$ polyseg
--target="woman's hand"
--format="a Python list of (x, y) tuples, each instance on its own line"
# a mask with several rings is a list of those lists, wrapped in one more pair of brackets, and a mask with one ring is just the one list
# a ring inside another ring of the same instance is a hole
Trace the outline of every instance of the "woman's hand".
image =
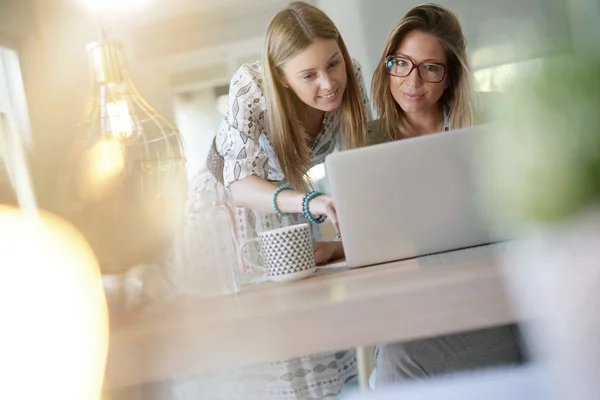
[[(265, 213), (275, 213), (272, 204), (273, 194), (277, 186), (256, 176), (250, 176), (238, 181), (231, 183), (231, 191), (233, 198), (233, 202), (236, 207), (244, 207)], [(309, 212), (316, 217), (325, 216), (331, 221), (337, 234), (340, 234), (338, 220), (332, 195), (320, 195), (309, 201)], [(294, 190), (285, 190), (279, 193), (276, 200), (279, 208), (282, 213), (303, 213), (303, 200), (307, 193)]]
[(316, 264), (321, 265), (329, 262), (335, 260), (340, 259), (345, 257), (343, 246), (341, 242), (313, 242), (314, 255)]
[(309, 202), (309, 212), (315, 216), (326, 216), (332, 223), (334, 227), (337, 234), (340, 234), (337, 216), (335, 209), (333, 198), (331, 195), (322, 195), (316, 197)]

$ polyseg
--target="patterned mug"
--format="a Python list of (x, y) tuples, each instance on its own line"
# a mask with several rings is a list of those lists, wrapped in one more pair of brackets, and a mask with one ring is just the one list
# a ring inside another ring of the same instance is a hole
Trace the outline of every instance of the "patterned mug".
[[(240, 246), (240, 252), (246, 264), (256, 269), (265, 271), (269, 280), (276, 282), (283, 282), (301, 279), (310, 275), (316, 271), (311, 232), (309, 224), (299, 224), (266, 231), (259, 233), (257, 238), (245, 240)], [(261, 265), (251, 260), (245, 256), (244, 248), (254, 242), (260, 243), (260, 252), (264, 261), (265, 265)]]

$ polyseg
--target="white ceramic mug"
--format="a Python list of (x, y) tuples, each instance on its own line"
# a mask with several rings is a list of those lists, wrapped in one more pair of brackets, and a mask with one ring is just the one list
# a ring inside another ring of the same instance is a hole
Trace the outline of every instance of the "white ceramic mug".
[[(269, 280), (276, 282), (283, 282), (301, 279), (311, 275), (316, 270), (311, 232), (309, 224), (299, 224), (266, 231), (259, 233), (257, 238), (249, 239), (245, 240), (240, 246), (240, 252), (246, 264), (256, 269), (265, 271)], [(264, 261), (265, 265), (259, 264), (244, 255), (244, 248), (253, 242), (259, 242), (260, 246), (260, 252)]]

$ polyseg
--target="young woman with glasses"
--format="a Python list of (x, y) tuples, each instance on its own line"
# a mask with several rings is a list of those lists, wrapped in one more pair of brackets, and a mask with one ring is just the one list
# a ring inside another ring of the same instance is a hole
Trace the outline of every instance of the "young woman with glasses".
[(473, 93), (471, 86), (471, 78), (466, 55), (466, 43), (459, 21), (452, 12), (438, 5), (428, 4), (413, 8), (401, 20), (389, 36), (385, 44), (383, 53), (373, 78), (373, 102), (380, 118), (370, 124), (370, 141), (394, 140), (470, 126), (474, 121)]
[[(466, 52), (466, 41), (457, 17), (448, 9), (434, 4), (426, 4), (414, 8), (407, 12), (389, 36), (373, 79), (373, 101), (380, 118), (370, 123), (368, 129), (368, 143), (372, 144), (430, 134), (471, 126), (477, 120), (483, 122), (485, 116), (475, 104)], [(377, 349), (375, 381), (376, 387), (407, 380), (420, 379), (430, 376), (479, 368), (518, 363), (520, 359), (520, 352), (513, 326), (503, 326), (494, 328), (402, 343), (381, 344)]]

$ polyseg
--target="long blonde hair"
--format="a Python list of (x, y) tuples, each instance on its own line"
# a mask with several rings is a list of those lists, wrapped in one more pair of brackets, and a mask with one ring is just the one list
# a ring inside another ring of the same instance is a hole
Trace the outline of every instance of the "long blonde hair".
[(390, 78), (385, 63), (386, 56), (394, 53), (406, 35), (415, 30), (421, 31), (435, 36), (441, 43), (446, 51), (447, 59), (447, 80), (448, 86), (440, 99), (444, 108), (449, 114), (449, 129), (454, 129), (471, 126), (474, 122), (472, 99), (472, 79), (466, 55), (466, 41), (459, 20), (453, 12), (442, 6), (435, 4), (425, 4), (413, 8), (406, 13), (389, 35), (385, 43), (382, 55), (373, 78), (372, 89), (374, 106), (379, 115), (382, 130), (393, 139), (411, 136), (411, 131), (403, 111), (394, 99), (390, 90)]
[(283, 87), (283, 65), (318, 39), (335, 39), (345, 61), (347, 80), (346, 87), (339, 110), (340, 128), (343, 133), (342, 144), (344, 148), (356, 148), (366, 144), (366, 118), (359, 87), (351, 59), (346, 46), (337, 28), (327, 15), (316, 7), (303, 2), (293, 2), (273, 18), (267, 30), (263, 55), (264, 86), (267, 108), (266, 119), (269, 137), (285, 177), (289, 184), (298, 189), (307, 187), (304, 176), (311, 166), (311, 149), (309, 145), (310, 137), (302, 123), (301, 110), (305, 107), (292, 90)]

